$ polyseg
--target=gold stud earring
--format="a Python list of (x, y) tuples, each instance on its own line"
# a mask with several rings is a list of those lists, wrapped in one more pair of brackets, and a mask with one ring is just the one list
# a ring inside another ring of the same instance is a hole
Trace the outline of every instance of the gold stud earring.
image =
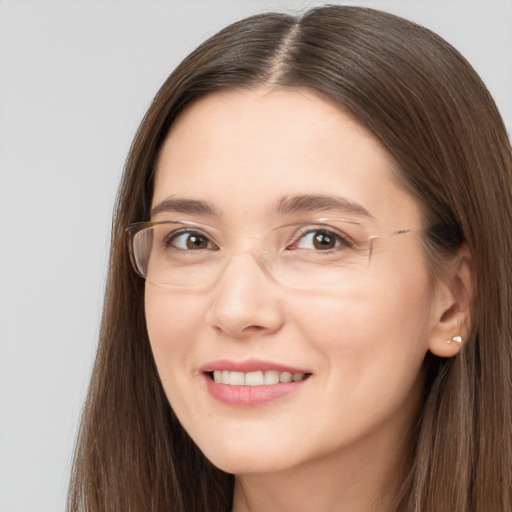
[(448, 344), (457, 343), (458, 345), (462, 345), (462, 337), (460, 336), (455, 336), (448, 340), (447, 341)]

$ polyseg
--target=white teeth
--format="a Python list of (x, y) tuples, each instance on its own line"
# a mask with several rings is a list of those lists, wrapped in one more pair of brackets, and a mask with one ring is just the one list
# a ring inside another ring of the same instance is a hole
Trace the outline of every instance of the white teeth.
[(271, 370), (264, 372), (264, 384), (269, 385), (275, 384), (279, 383), (279, 372), (275, 370)]
[(250, 386), (260, 386), (264, 384), (264, 379), (263, 372), (261, 371), (256, 371), (254, 372), (250, 372), (245, 374), (245, 385)]
[(279, 377), (280, 382), (283, 383), (287, 383), (292, 382), (293, 378), (293, 377), (292, 373), (286, 372), (282, 372)]
[(245, 383), (245, 374), (242, 372), (230, 372), (230, 376), (229, 383), (231, 385), (244, 385)]
[(253, 386), (271, 385), (281, 383), (287, 383), (300, 381), (304, 379), (305, 375), (304, 373), (297, 373), (293, 374), (289, 372), (281, 372), (274, 370), (247, 372), (247, 373), (234, 371), (220, 370), (215, 370), (213, 373), (213, 380), (218, 383), (240, 386), (240, 385)]

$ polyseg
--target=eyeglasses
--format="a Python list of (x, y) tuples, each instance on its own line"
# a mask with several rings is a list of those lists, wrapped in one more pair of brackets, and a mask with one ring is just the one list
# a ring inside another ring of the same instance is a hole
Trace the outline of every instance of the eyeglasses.
[(172, 220), (131, 224), (128, 228), (130, 257), (135, 271), (148, 282), (158, 286), (172, 288), (198, 288), (213, 285), (222, 276), (232, 260), (237, 256), (248, 256), (271, 278), (287, 288), (302, 290), (321, 290), (338, 289), (345, 280), (353, 279), (366, 272), (378, 240), (405, 234), (418, 232), (418, 230), (403, 229), (378, 235), (368, 236), (360, 222), (349, 219), (322, 219), (311, 221), (301, 221), (280, 226), (261, 236), (251, 235), (239, 240), (233, 239), (233, 235), (207, 225), (195, 222)]

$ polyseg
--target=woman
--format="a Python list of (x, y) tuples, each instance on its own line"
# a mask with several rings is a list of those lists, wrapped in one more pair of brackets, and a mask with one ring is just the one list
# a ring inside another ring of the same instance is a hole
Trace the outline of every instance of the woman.
[(109, 277), (99, 350), (81, 428), (68, 510), (113, 511), (346, 510), (496, 512), (512, 511), (511, 356), (511, 248), (512, 162), (510, 144), (493, 100), (469, 64), (451, 46), (429, 31), (390, 14), (361, 8), (333, 6), (314, 9), (297, 18), (281, 14), (259, 15), (231, 25), (200, 46), (172, 74), (156, 96), (133, 143), (121, 185), (114, 224)]

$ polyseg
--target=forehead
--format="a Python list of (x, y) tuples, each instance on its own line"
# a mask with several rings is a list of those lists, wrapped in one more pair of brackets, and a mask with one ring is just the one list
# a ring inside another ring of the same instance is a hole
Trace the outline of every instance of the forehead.
[(227, 215), (262, 215), (270, 203), (274, 204), (285, 197), (305, 195), (335, 195), (360, 205), (385, 224), (396, 222), (400, 218), (419, 222), (419, 211), (413, 198), (396, 183), (396, 163), (375, 138), (337, 104), (312, 90), (280, 88), (216, 92), (196, 101), (181, 114), (173, 125), (163, 146), (156, 169), (153, 206), (170, 197), (207, 201), (214, 204), (216, 210)]

